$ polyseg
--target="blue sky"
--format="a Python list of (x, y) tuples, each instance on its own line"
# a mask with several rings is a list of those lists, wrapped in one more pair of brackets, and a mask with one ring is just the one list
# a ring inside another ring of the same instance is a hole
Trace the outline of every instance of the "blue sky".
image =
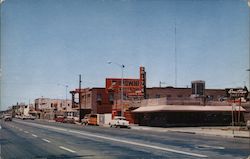
[[(121, 77), (121, 70), (117, 65), (108, 65), (106, 61), (113, 61), (125, 65), (124, 77), (139, 78), (139, 66), (145, 66), (147, 73), (147, 87), (159, 86), (159, 81), (163, 81), (169, 86), (175, 86), (175, 64), (177, 68), (177, 87), (190, 87), (191, 80), (206, 80), (206, 88), (243, 87), (244, 81), (248, 85), (249, 77), (246, 71), (249, 67), (249, 9), (246, 0), (118, 0), (43, 0), (39, 1), (29, 0), (6, 0), (1, 6), (1, 66), (2, 70), (1, 83), (1, 103), (2, 109), (18, 102), (27, 102), (39, 97), (65, 98), (65, 89), (63, 85), (68, 84), (71, 90), (78, 87), (78, 75), (82, 73), (83, 87), (105, 87), (105, 77)], [(177, 63), (175, 63), (175, 48), (177, 57)], [(176, 27), (176, 44), (175, 39), (175, 25)]]

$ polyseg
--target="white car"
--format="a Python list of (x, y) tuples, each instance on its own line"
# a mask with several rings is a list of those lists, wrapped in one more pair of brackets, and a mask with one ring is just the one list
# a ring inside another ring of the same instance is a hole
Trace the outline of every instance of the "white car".
[(250, 120), (248, 120), (246, 124), (247, 127), (250, 132)]
[(120, 116), (116, 116), (116, 118), (115, 116), (113, 120), (111, 120), (110, 124), (109, 122), (110, 127), (114, 127), (112, 126), (117, 127), (124, 127), (129, 128), (129, 121), (127, 121), (125, 117)]

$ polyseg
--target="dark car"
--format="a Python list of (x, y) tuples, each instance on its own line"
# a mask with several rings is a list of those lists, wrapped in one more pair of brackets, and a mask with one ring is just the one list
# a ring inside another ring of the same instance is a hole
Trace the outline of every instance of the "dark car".
[(12, 116), (9, 114), (5, 114), (3, 119), (5, 120), (3, 121), (12, 121)]

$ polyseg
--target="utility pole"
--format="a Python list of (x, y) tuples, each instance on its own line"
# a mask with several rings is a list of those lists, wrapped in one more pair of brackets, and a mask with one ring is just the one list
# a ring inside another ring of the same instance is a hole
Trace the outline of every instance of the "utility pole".
[(81, 73), (79, 76), (79, 123), (81, 123), (81, 81), (82, 83), (81, 78)]
[(124, 116), (124, 109), (123, 102), (124, 88), (123, 89), (124, 85), (124, 79), (123, 74), (125, 65), (122, 64), (121, 67), (122, 74), (121, 81), (121, 116)]

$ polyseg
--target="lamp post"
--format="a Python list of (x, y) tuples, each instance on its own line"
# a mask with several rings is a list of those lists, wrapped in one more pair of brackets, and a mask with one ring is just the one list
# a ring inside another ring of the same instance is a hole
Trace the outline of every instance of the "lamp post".
[(123, 86), (124, 88), (123, 84), (124, 86), (124, 81), (123, 76), (125, 65), (116, 63), (109, 61), (108, 64), (114, 64), (120, 67), (121, 69), (121, 116), (124, 116), (124, 113), (123, 110), (124, 112), (123, 108), (124, 110), (123, 105), (123, 94), (124, 90)]

